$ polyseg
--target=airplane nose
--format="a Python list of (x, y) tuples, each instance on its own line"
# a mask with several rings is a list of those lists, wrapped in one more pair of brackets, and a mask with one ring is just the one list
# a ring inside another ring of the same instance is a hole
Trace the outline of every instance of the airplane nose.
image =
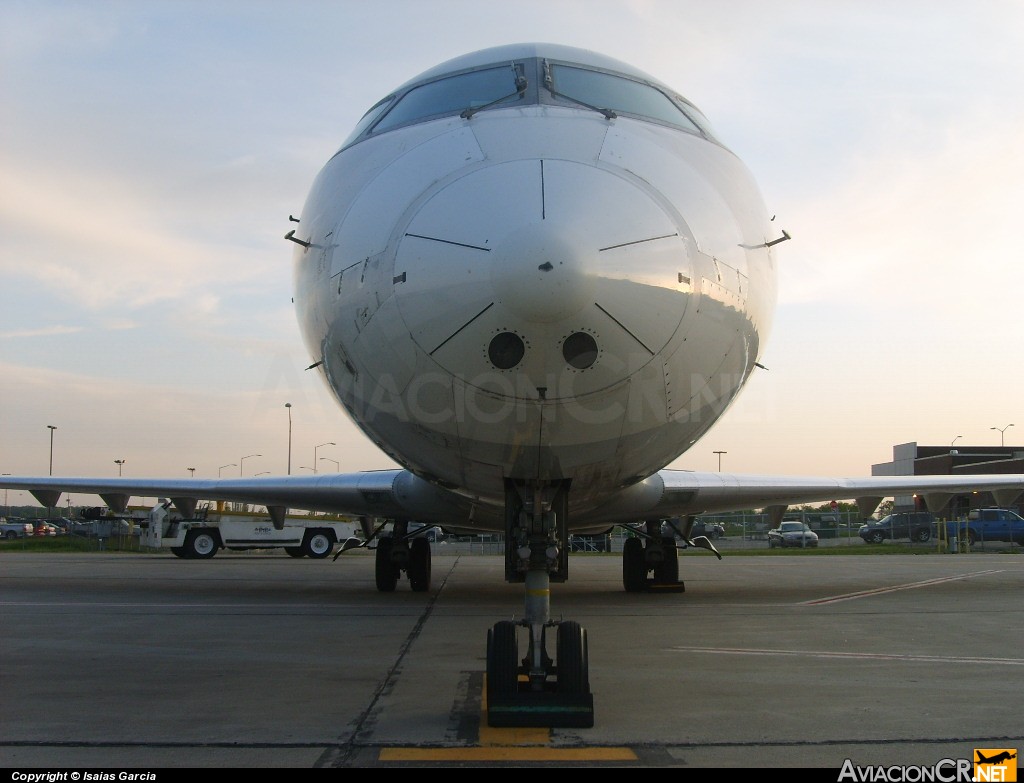
[(646, 183), (610, 166), (596, 166), (591, 161), (519, 160), (473, 168), (456, 178), (436, 184), (416, 201), (394, 252), (395, 302), (414, 340), (433, 360), (453, 373), (465, 375), (514, 370), (535, 376), (586, 371), (596, 385), (622, 381), (629, 370), (600, 361), (600, 356), (630, 357), (629, 367), (650, 361), (678, 329), (692, 292), (692, 237), (686, 224), (664, 208), (665, 200)]
[(574, 315), (593, 300), (594, 277), (587, 272), (595, 266), (596, 248), (592, 248), (589, 241), (571, 227), (555, 221), (535, 221), (515, 229), (496, 243), (491, 264), (491, 276), (494, 299), (524, 320), (533, 323), (554, 323)]

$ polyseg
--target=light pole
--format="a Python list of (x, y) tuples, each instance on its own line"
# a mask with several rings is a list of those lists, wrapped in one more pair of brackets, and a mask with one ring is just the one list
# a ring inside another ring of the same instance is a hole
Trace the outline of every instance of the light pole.
[(300, 471), (301, 470), (303, 469), (311, 471), (312, 473), (316, 473), (316, 472), (313, 468), (306, 466), (299, 466)]
[(256, 476), (269, 474), (271, 472), (269, 471), (262, 471), (253, 475)]
[(118, 466), (119, 476), (120, 478), (122, 475), (122, 467), (126, 460), (124, 459), (115, 459), (114, 462)]
[(326, 442), (315, 446), (314, 451), (314, 463), (313, 472), (317, 473), (316, 467), (318, 458), (317, 453), (318, 449), (323, 446), (330, 445), (337, 445), (333, 442)]
[[(4, 505), (6, 508), (6, 512), (5, 516), (10, 516), (10, 508), (8, 494), (8, 488), (5, 488), (5, 500)], [(12, 474), (7, 473), (3, 473), (2, 476), (8, 476)]]
[(291, 403), (285, 403), (285, 406), (288, 412), (288, 451), (287, 474), (291, 475), (292, 434), (292, 419), (291, 410), (292, 406)]
[(250, 454), (240, 458), (239, 468), (240, 466), (240, 478), (243, 474), (244, 468), (244, 461), (246, 458), (257, 457), (261, 457), (261, 454)]
[(318, 458), (322, 461), (329, 461), (334, 463), (336, 467), (336, 472), (340, 472), (340, 461), (325, 457), (321, 457), (323, 458)]
[(50, 442), (49, 465), (49, 475), (52, 476), (53, 472), (53, 452), (54, 432), (57, 427), (53, 425), (46, 425), (50, 431)]
[(232, 463), (225, 465), (221, 466), (218, 470), (218, 477), (221, 477), (221, 473), (223, 469), (229, 467), (236, 466), (236, 463)]
[(195, 467), (190, 467), (186, 468), (190, 473), (190, 478), (194, 478), (194, 473), (196, 469)]
[(714, 454), (718, 455), (718, 472), (721, 472), (721, 463), (722, 455), (729, 453), (726, 451), (713, 451)]
[(989, 429), (995, 430), (1000, 432), (1001, 438), (1001, 447), (1005, 446), (1004, 438), (1004, 434), (1006, 429), (1015, 425), (1011, 423), (1007, 425), (1003, 428), (993, 427)]
[(963, 437), (962, 435), (958, 435), (951, 441), (950, 448), (954, 445), (956, 441)]
[[(46, 425), (50, 431), (49, 469), (49, 475), (53, 476), (53, 453), (54, 431), (56, 430), (56, 426), (52, 425)], [(52, 516), (52, 507), (48, 506), (47, 509), (47, 520)]]

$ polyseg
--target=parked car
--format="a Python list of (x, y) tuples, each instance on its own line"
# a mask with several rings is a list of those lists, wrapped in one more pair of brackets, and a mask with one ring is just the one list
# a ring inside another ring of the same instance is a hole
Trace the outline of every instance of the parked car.
[[(719, 523), (696, 519), (690, 531), (690, 537), (704, 536), (714, 540), (725, 536), (725, 527)], [(679, 538), (684, 528), (683, 520), (677, 517), (670, 520), (663, 521), (661, 527), (661, 536)]]
[(46, 521), (37, 521), (33, 523), (34, 527), (33, 535), (42, 537), (49, 536), (54, 536), (58, 535), (58, 530), (56, 526)]
[(886, 516), (879, 520), (871, 520), (862, 525), (858, 532), (860, 537), (867, 543), (881, 543), (888, 539), (908, 539), (912, 541), (923, 543), (931, 540), (935, 517), (931, 512), (897, 512)]
[(818, 535), (805, 523), (799, 520), (783, 520), (778, 528), (770, 529), (767, 534), (769, 548), (783, 547), (818, 547)]
[(996, 508), (986, 508), (969, 511), (967, 520), (945, 522), (947, 538), (966, 539), (971, 546), (979, 542), (994, 541), (1014, 542), (1024, 545), (1024, 518), (1012, 511)]

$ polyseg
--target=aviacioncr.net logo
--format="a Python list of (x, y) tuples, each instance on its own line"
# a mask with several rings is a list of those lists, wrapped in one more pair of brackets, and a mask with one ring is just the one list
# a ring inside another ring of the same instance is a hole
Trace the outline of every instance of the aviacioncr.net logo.
[(891, 765), (887, 766), (856, 766), (849, 758), (844, 761), (838, 777), (838, 783), (971, 783), (973, 764), (969, 759), (953, 759), (945, 758), (930, 766)]
[(985, 748), (974, 748), (974, 770), (973, 781), (980, 783), (1014, 783), (1017, 779), (1017, 750), (1004, 748), (997, 749)]

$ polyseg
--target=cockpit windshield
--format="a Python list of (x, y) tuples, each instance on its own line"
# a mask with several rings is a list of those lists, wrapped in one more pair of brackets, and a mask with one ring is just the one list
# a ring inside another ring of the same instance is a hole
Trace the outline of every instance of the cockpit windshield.
[(509, 105), (523, 99), (517, 81), (517, 68), (506, 66), (469, 72), (427, 83), (411, 90), (374, 126), (373, 131), (378, 132), (432, 117), (476, 109), (492, 104)]
[(715, 140), (706, 120), (692, 104), (654, 84), (632, 76), (534, 57), (529, 57), (499, 64), (487, 65), (422, 83), (384, 98), (367, 112), (342, 146), (344, 148), (362, 138), (412, 124), (459, 114), (467, 120), (484, 110), (541, 103), (545, 104), (582, 106), (599, 112), (610, 120), (620, 114), (668, 125)]
[(563, 65), (552, 64), (549, 69), (551, 80), (549, 88), (556, 96), (596, 108), (635, 115), (661, 121), (699, 133), (699, 129), (668, 96), (652, 86), (630, 79), (602, 72)]

